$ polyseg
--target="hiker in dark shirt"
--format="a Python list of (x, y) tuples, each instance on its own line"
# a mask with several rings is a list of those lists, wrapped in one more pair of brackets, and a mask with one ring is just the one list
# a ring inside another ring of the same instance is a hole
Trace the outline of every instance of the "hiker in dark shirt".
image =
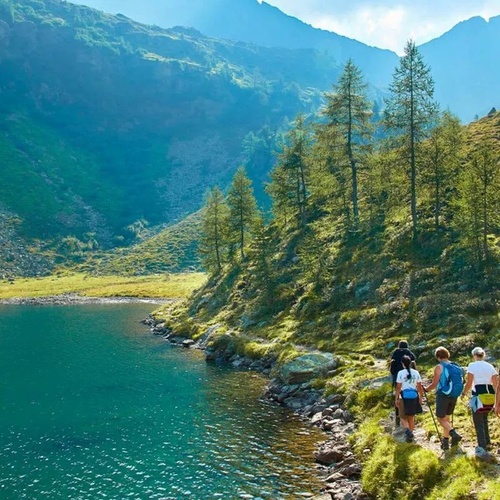
[(402, 366), (402, 362), (403, 356), (408, 356), (412, 361), (416, 361), (416, 357), (412, 351), (408, 347), (408, 342), (405, 340), (400, 340), (398, 344), (398, 348), (394, 350), (391, 356), (390, 371), (392, 379), (392, 384), (395, 388), (397, 375), (399, 371), (403, 369)]
[[(414, 354), (408, 347), (408, 342), (405, 340), (400, 340), (396, 349), (392, 352), (390, 364), (390, 371), (392, 379), (392, 385), (394, 390), (396, 387), (396, 381), (398, 372), (404, 368), (402, 362), (403, 356), (408, 356), (412, 362), (415, 362), (416, 358)], [(399, 410), (397, 404), (395, 410), (395, 424), (398, 428), (400, 424)], [(412, 366), (412, 368), (416, 368), (416, 366)]]

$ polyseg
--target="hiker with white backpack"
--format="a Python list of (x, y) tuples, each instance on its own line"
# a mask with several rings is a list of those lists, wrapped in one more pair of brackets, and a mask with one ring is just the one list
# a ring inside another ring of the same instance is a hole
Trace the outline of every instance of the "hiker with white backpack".
[(440, 346), (435, 351), (435, 357), (438, 363), (435, 367), (432, 382), (423, 389), (427, 392), (436, 388), (436, 416), (443, 430), (443, 437), (441, 443), (441, 448), (447, 451), (450, 447), (450, 437), (451, 439), (451, 446), (455, 446), (460, 442), (462, 438), (453, 427), (452, 422), (452, 418), (458, 397), (462, 394), (463, 386), (463, 376), (461, 368), (450, 360), (450, 352), (444, 347)]
[(485, 361), (485, 351), (480, 347), (476, 347), (471, 351), (474, 361), (467, 366), (467, 380), (461, 397), (464, 398), (472, 388), (472, 397), (470, 401), (470, 405), (472, 412), (472, 417), (477, 437), (477, 445), (475, 452), (477, 458), (488, 458), (491, 446), (488, 422), (488, 414), (495, 408), (498, 415), (497, 397), (494, 392), (498, 392), (499, 377), (495, 368), (489, 363)]

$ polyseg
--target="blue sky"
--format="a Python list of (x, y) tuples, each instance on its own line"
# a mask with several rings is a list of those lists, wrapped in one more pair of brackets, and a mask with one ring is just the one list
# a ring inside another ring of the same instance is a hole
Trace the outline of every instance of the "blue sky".
[(266, 2), (279, 8), (283, 11), (319, 28), (326, 29), (358, 40), (370, 45), (391, 49), (401, 54), (405, 42), (412, 37), (418, 45), (439, 36), (461, 21), (479, 15), (486, 19), (500, 14), (500, 0), (266, 0)]

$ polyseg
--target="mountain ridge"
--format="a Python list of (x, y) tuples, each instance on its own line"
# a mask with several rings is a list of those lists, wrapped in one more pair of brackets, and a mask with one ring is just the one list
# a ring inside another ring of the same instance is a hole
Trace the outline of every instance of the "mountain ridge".
[(101, 247), (115, 244), (113, 237), (124, 234), (124, 227), (145, 217), (152, 225), (170, 223), (199, 208), (205, 190), (216, 183), (227, 184), (242, 158), (242, 143), (248, 132), (256, 132), (265, 124), (277, 127), (300, 111), (310, 110), (319, 102), (318, 81), (326, 86), (339, 68), (326, 64), (312, 51), (292, 52), (285, 49), (269, 49), (213, 39), (191, 32), (147, 27), (121, 16), (106, 15), (92, 9), (54, 0), (18, 2), (3, 0), (0, 4), (0, 69), (9, 83), (0, 86), (0, 156), (3, 161), (4, 182), (0, 186), (0, 202), (23, 221), (17, 230), (26, 236), (47, 239), (70, 236), (97, 240)]
[[(109, 12), (120, 12), (146, 23), (158, 24), (164, 27), (179, 25), (194, 27), (209, 36), (255, 44), (260, 46), (299, 49), (310, 48), (328, 53), (338, 64), (343, 64), (352, 56), (363, 71), (372, 75), (372, 83), (377, 86), (384, 86), (389, 83), (391, 72), (397, 62), (397, 55), (392, 51), (369, 46), (357, 40), (325, 30), (315, 28), (265, 2), (260, 3), (256, 0), (213, 0), (209, 2), (202, 0), (191, 0), (188, 11), (183, 0), (171, 0), (168, 4), (149, 2), (147, 11), (137, 9), (137, 4), (132, 0), (117, 1), (113, 0), (87, 0), (85, 3)], [(302, 42), (307, 38), (307, 43)]]
[[(191, 2), (190, 10), (184, 9), (182, 0), (170, 0), (168, 8), (153, 0), (149, 0), (150, 15), (158, 24), (181, 21), (213, 36), (265, 45), (270, 44), (296, 48), (313, 48), (321, 52), (325, 51), (341, 64), (351, 57), (364, 73), (369, 83), (383, 90), (390, 83), (393, 71), (398, 61), (398, 56), (389, 50), (372, 47), (350, 38), (328, 31), (316, 28), (264, 2), (260, 4), (255, 0), (213, 0), (209, 2)], [(452, 109), (465, 123), (487, 113), (492, 106), (500, 107), (499, 98), (496, 89), (500, 87), (500, 68), (496, 68), (498, 58), (494, 47), (500, 46), (500, 29), (497, 24), (499, 16), (494, 16), (487, 21), (479, 15), (458, 24), (443, 34), (419, 46), (427, 62), (435, 70), (434, 77), (436, 81), (436, 97), (443, 107)], [(147, 15), (137, 10), (133, 1), (99, 0), (84, 0), (88, 3), (105, 8), (130, 12), (147, 22)], [(468, 45), (462, 34), (465, 30), (478, 40), (475, 50), (466, 61), (461, 56)], [(236, 4), (240, 8), (236, 13), (230, 14)], [(200, 4), (204, 8), (201, 15), (196, 9)], [(490, 66), (490, 72), (483, 71), (486, 65)]]

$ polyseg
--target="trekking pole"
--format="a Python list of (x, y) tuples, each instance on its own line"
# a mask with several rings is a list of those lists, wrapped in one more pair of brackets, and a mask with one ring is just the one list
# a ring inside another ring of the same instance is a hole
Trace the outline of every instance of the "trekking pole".
[(427, 392), (423, 387), (423, 392), (425, 396), (426, 403), (428, 407), (433, 421), (436, 429), (437, 435), (440, 441), (442, 440), (441, 437), (437, 423), (436, 418), (435, 420), (434, 412), (433, 412), (427, 396)]

